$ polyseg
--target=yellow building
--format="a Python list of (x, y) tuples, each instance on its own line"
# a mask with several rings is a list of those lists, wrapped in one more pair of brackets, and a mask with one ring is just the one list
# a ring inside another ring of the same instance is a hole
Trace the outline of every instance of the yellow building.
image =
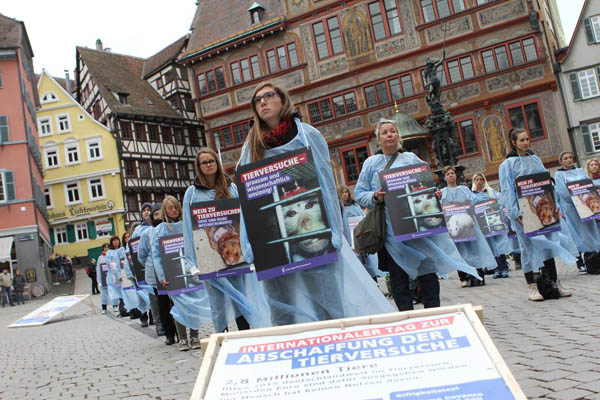
[(41, 107), (37, 115), (37, 120), (44, 175), (45, 194), (50, 224), (50, 232), (53, 249), (53, 254), (67, 255), (75, 261), (86, 262), (81, 257), (96, 257), (102, 244), (114, 234), (121, 236), (124, 231), (124, 207), (118, 154), (116, 140), (107, 128), (93, 119), (57, 81), (44, 70), (40, 76), (38, 83)]

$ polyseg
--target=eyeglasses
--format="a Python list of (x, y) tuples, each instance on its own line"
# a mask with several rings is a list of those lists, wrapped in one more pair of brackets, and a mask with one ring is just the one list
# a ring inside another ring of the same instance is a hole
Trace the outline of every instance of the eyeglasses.
[(252, 102), (255, 106), (261, 103), (263, 99), (264, 99), (266, 103), (271, 101), (277, 96), (277, 92), (270, 91), (263, 94), (264, 95), (259, 95), (255, 96), (252, 100)]
[(208, 166), (213, 164), (217, 162), (213, 159), (208, 159), (210, 160), (206, 160), (199, 163), (203, 166)]

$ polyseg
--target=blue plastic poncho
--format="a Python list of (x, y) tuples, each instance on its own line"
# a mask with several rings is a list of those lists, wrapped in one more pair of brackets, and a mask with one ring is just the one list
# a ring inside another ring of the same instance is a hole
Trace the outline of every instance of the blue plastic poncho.
[[(485, 238), (494, 256), (497, 257), (511, 253), (513, 246), (507, 235), (508, 234), (503, 234)], [(477, 203), (491, 199), (491, 198), (487, 191), (485, 190), (481, 192), (473, 192), (474, 199), (473, 206)], [(500, 202), (498, 193), (491, 188), (490, 189), (492, 194), (497, 201)]]
[[(265, 151), (264, 157), (266, 158), (305, 147), (311, 148), (332, 234), (332, 243), (338, 252), (338, 261), (330, 264), (263, 281), (263, 285), (271, 311), (272, 324), (276, 326), (281, 325), (390, 312), (394, 310), (379, 290), (375, 282), (371, 279), (343, 236), (342, 220), (334, 177), (331, 168), (328, 145), (320, 132), (310, 125), (301, 123), (299, 119), (294, 119), (299, 133), (287, 144)], [(241, 232), (242, 248), (244, 256), (248, 262), (252, 263), (254, 258), (242, 217)], [(251, 163), (250, 150), (245, 145), (239, 162), (243, 165)]]
[[(213, 324), (217, 333), (222, 331), (234, 320), (242, 314), (252, 328), (260, 328), (270, 326), (270, 312), (263, 289), (262, 285), (258, 280), (255, 272), (251, 273), (204, 281), (211, 307)], [(190, 265), (196, 266), (196, 254), (193, 239), (193, 232), (192, 221), (189, 207), (193, 203), (213, 200), (215, 196), (215, 189), (202, 188), (192, 185), (187, 190), (184, 197), (183, 206), (184, 236), (185, 253), (187, 261)], [(232, 183), (229, 187), (229, 192), (234, 198), (238, 197), (237, 187)], [(249, 266), (245, 264), (238, 267)]]
[[(460, 242), (455, 244), (460, 254), (467, 263), (475, 268), (485, 268), (491, 270), (497, 268), (497, 263), (493, 254), (478, 224), (475, 220), (475, 226), (476, 240)], [(454, 187), (444, 187), (442, 190), (442, 197), (441, 201), (444, 205), (449, 202), (470, 202), (472, 206), (476, 201), (474, 194), (466, 187), (461, 185)]]
[(600, 233), (597, 224), (595, 220), (587, 221), (582, 221), (576, 209), (566, 184), (573, 181), (577, 181), (590, 178), (582, 168), (574, 168), (569, 170), (559, 169), (555, 175), (555, 181), (556, 197), (559, 208), (566, 218), (570, 232), (579, 252), (589, 252), (600, 251)]
[[(196, 330), (205, 324), (211, 322), (211, 311), (208, 296), (205, 290), (198, 290), (190, 292), (176, 295), (170, 297), (174, 304), (171, 310), (172, 315), (176, 321), (185, 326)], [(172, 223), (163, 222), (155, 228), (152, 238), (151, 246), (153, 267), (156, 273), (156, 278), (161, 282), (165, 280), (165, 276), (160, 249), (160, 238), (183, 233), (183, 221)]]
[(551, 258), (560, 257), (566, 264), (575, 264), (578, 252), (569, 234), (565, 235), (562, 230), (568, 229), (563, 218), (561, 218), (561, 230), (538, 236), (526, 238), (522, 223), (517, 222), (517, 218), (521, 216), (521, 211), (519, 207), (515, 180), (519, 177), (547, 171), (540, 158), (534, 155), (509, 157), (499, 166), (499, 178), (501, 189), (501, 204), (507, 208), (512, 229), (517, 233), (518, 240), (521, 251), (521, 263), (523, 272), (538, 272), (544, 261)]
[[(412, 280), (419, 276), (432, 273), (442, 276), (456, 270), (460, 270), (480, 279), (476, 269), (467, 264), (460, 255), (453, 241), (447, 233), (401, 242), (395, 240), (389, 214), (386, 207), (386, 231), (385, 248), (398, 266), (406, 272)], [(360, 205), (369, 208), (374, 208), (373, 194), (381, 188), (378, 172), (383, 170), (391, 157), (383, 154), (376, 154), (365, 160), (355, 189), (355, 198)], [(402, 152), (389, 168), (395, 168), (424, 162), (412, 152)]]
[(108, 290), (108, 284), (103, 286), (102, 281), (102, 273), (101, 269), (103, 263), (108, 271), (108, 265), (105, 254), (101, 254), (98, 258), (96, 265), (96, 275), (98, 280), (100, 284), (101, 300), (101, 305), (109, 305), (107, 304), (118, 305), (119, 303), (119, 298), (113, 299), (109, 299)]
[(115, 250), (113, 249), (109, 249), (106, 254), (106, 258), (108, 269), (107, 278), (106, 278), (108, 286), (108, 294), (109, 298), (113, 301), (123, 298), (122, 291), (122, 284), (121, 263), (122, 259), (120, 255), (119, 249)]
[(125, 305), (128, 311), (136, 309), (143, 313), (147, 312), (150, 307), (150, 300), (148, 292), (144, 289), (136, 285), (135, 277), (132, 270), (132, 267), (129, 261), (129, 247), (128, 246), (120, 248), (125, 254), (125, 259), (124, 270), (127, 278), (132, 284), (128, 287), (123, 286), (123, 296)]
[(157, 288), (156, 278), (156, 274), (154, 269), (151, 246), (155, 229), (155, 228), (151, 226), (143, 232), (142, 232), (138, 246), (138, 260), (144, 264), (145, 272), (145, 279), (144, 284), (140, 285), (153, 294), (155, 289)]
[[(365, 214), (361, 207), (356, 203), (352, 203), (354, 204), (344, 206), (343, 209), (344, 235), (349, 243), (351, 243), (352, 239), (350, 236), (351, 234), (349, 227), (346, 229), (347, 224), (348, 226), (348, 218), (355, 217), (360, 217), (364, 218)], [(382, 271), (379, 270), (378, 265), (378, 258), (377, 254), (371, 254), (366, 256), (358, 255), (359, 259), (360, 260), (371, 277), (382, 276), (384, 275)]]

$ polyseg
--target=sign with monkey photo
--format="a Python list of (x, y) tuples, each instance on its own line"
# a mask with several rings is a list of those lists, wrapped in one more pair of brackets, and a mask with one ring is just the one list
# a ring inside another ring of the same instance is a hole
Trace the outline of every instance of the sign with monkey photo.
[(516, 179), (516, 183), (518, 202), (521, 212), (523, 226), (526, 237), (532, 237), (560, 230), (560, 220), (559, 211), (554, 198), (554, 189), (552, 184), (552, 180), (549, 173), (545, 172), (523, 176)]
[(331, 230), (312, 153), (309, 148), (302, 148), (239, 167), (235, 173), (244, 220), (254, 257), (254, 263), (259, 280), (269, 279), (324, 265), (337, 261), (337, 253), (331, 242)]
[(390, 216), (394, 236), (397, 241), (404, 241), (447, 232), (446, 225), (439, 200), (435, 193), (437, 189), (430, 169), (427, 164), (416, 164), (407, 166), (390, 169), (378, 173), (383, 189), (386, 193), (384, 198), (387, 210)]
[(242, 254), (240, 239), (240, 201), (236, 198), (192, 203), (190, 207), (190, 213), (192, 220), (193, 233), (196, 264), (201, 273), (198, 277), (203, 280), (232, 276), (251, 272)]
[(579, 181), (568, 182), (566, 185), (578, 214), (582, 221), (588, 221), (598, 219), (600, 218), (600, 198), (592, 180), (590, 179), (577, 180)]

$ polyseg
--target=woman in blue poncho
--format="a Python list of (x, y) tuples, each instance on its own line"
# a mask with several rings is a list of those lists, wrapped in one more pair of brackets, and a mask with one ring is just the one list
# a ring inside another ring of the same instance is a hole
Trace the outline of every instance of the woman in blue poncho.
[(138, 286), (133, 271), (132, 260), (129, 249), (128, 243), (132, 235), (128, 230), (122, 236), (122, 246), (120, 249), (125, 255), (124, 271), (125, 271), (126, 278), (131, 284), (127, 286), (123, 283), (123, 297), (125, 305), (130, 314), (130, 319), (140, 319), (142, 327), (148, 327), (148, 312), (150, 304), (150, 300), (147, 291), (139, 287)]
[[(499, 177), (501, 188), (501, 195), (502, 205), (507, 208), (512, 229), (516, 231), (521, 251), (521, 261), (522, 267), (528, 287), (528, 299), (532, 301), (540, 301), (544, 299), (537, 287), (535, 274), (542, 272), (557, 284), (561, 298), (572, 295), (558, 282), (554, 257), (560, 257), (566, 264), (574, 264), (578, 253), (569, 235), (557, 231), (529, 238), (525, 236), (520, 208), (518, 202), (516, 183), (517, 178), (533, 174), (547, 172), (542, 160), (530, 151), (530, 139), (529, 134), (526, 130), (519, 128), (513, 128), (509, 134), (511, 149), (506, 160), (499, 166)], [(561, 229), (568, 229), (561, 218)]]
[[(501, 235), (492, 236), (486, 239), (491, 250), (496, 260), (498, 265), (493, 274), (494, 279), (501, 278), (509, 278), (509, 267), (506, 258), (506, 254), (511, 253), (513, 247), (511, 242), (508, 238), (507, 234), (499, 234)], [(499, 196), (497, 192), (488, 185), (486, 177), (481, 173), (475, 173), (472, 178), (473, 182), (472, 187), (472, 191), (474, 196), (475, 202), (474, 204), (492, 199), (499, 200)], [(502, 207), (498, 207), (501, 214), (497, 218), (497, 222), (500, 223), (504, 221), (504, 213)]]
[(106, 258), (108, 267), (107, 281), (108, 285), (108, 295), (114, 302), (118, 301), (118, 307), (119, 313), (116, 317), (125, 317), (129, 315), (123, 299), (122, 280), (123, 276), (121, 271), (124, 267), (125, 261), (125, 256), (124, 252), (120, 251), (121, 245), (121, 239), (116, 235), (112, 235), (109, 241), (109, 249), (106, 254)]
[[(400, 311), (413, 310), (413, 299), (409, 286), (409, 279), (414, 279), (418, 277), (421, 284), (421, 296), (423, 305), (427, 308), (440, 306), (439, 285), (437, 274), (444, 275), (457, 269), (478, 277), (476, 269), (468, 265), (461, 257), (455, 245), (447, 233), (399, 242), (394, 237), (393, 230), (387, 207), (386, 209), (386, 235), (384, 248), (379, 252), (380, 264), (387, 265), (389, 270), (392, 295), (397, 306)], [(378, 173), (383, 170), (395, 153), (399, 153), (389, 169), (405, 166), (425, 163), (413, 153), (401, 151), (399, 137), (395, 121), (382, 119), (378, 122), (375, 132), (382, 153), (371, 156), (363, 164), (355, 190), (356, 201), (363, 207), (373, 208), (377, 201), (382, 201), (385, 194), (382, 188)]]
[[(244, 274), (204, 281), (210, 302), (213, 324), (217, 333), (226, 330), (229, 323), (235, 320), (238, 330), (270, 326), (270, 319), (268, 306), (263, 292), (262, 285), (258, 282), (255, 271)], [(194, 244), (193, 229), (194, 222), (189, 208), (193, 203), (238, 197), (237, 188), (225, 173), (217, 155), (212, 149), (202, 147), (197, 154), (194, 164), (196, 175), (194, 184), (187, 189), (183, 202), (184, 239), (186, 260), (198, 273), (197, 256)], [(248, 268), (248, 264), (244, 263), (235, 268)]]
[[(322, 266), (280, 276), (263, 281), (263, 286), (271, 311), (272, 325), (280, 325), (389, 312), (393, 309), (383, 296), (367, 273), (343, 236), (342, 219), (334, 178), (330, 165), (329, 149), (325, 140), (319, 131), (307, 124), (302, 123), (294, 114), (293, 104), (288, 94), (281, 88), (271, 83), (263, 83), (257, 87), (252, 98), (252, 110), (254, 122), (242, 151), (239, 164), (244, 165), (270, 157), (307, 147), (311, 149), (331, 233), (331, 243), (336, 250), (338, 261)], [(244, 257), (249, 263), (253, 263), (255, 259), (245, 225), (241, 223), (241, 238)]]
[[(477, 279), (471, 279), (464, 273), (459, 273), (462, 287), (485, 285), (484, 274), (484, 269), (496, 269), (497, 263), (491, 250), (476, 221), (466, 214), (452, 216), (447, 222), (448, 232), (454, 237), (461, 236), (467, 234), (475, 237), (475, 240), (457, 242), (456, 246), (461, 256), (468, 264), (477, 269), (481, 280)], [(450, 202), (456, 202), (467, 203), (473, 206), (476, 200), (475, 195), (465, 186), (457, 185), (456, 169), (452, 166), (446, 166), (442, 170), (447, 187), (442, 188), (442, 205), (446, 205)]]
[(600, 188), (600, 162), (595, 159), (591, 159), (586, 162), (586, 165), (585, 170), (588, 175), (590, 179), (592, 179), (594, 183), (597, 188)]
[[(588, 174), (581, 168), (575, 168), (574, 164), (574, 157), (572, 152), (566, 151), (559, 154), (559, 161), (562, 167), (558, 169), (555, 175), (557, 202), (560, 210), (565, 216), (572, 237), (580, 253), (591, 253), (596, 251), (600, 251), (600, 233), (597, 225), (596, 220), (582, 221), (579, 215), (567, 186), (569, 182), (579, 181), (585, 179), (589, 179)], [(595, 190), (590, 194), (580, 196), (581, 204), (589, 207), (591, 212), (596, 213), (600, 212), (600, 202), (598, 198), (598, 194)], [(586, 267), (580, 254), (578, 258), (577, 264), (580, 274), (586, 274)]]
[[(186, 351), (190, 348), (199, 350), (200, 344), (198, 337), (198, 330), (200, 326), (210, 321), (210, 307), (207, 296), (204, 290), (198, 290), (169, 296), (173, 304), (171, 313), (175, 321), (176, 330), (179, 340), (178, 347), (180, 351)], [(161, 211), (163, 222), (155, 230), (152, 237), (152, 256), (154, 268), (158, 280), (168, 291), (170, 283), (166, 279), (160, 248), (160, 238), (167, 236), (183, 234), (182, 210), (181, 205), (175, 197), (168, 195), (163, 201)], [(195, 280), (191, 279), (190, 286), (196, 286)], [(190, 328), (189, 342), (186, 327)], [(190, 266), (188, 265), (186, 273), (190, 274)]]
[(97, 276), (100, 281), (101, 304), (102, 306), (102, 314), (107, 314), (107, 306), (110, 300), (113, 307), (113, 312), (118, 312), (118, 299), (113, 300), (109, 299), (107, 278), (108, 272), (108, 264), (106, 258), (106, 254), (109, 249), (109, 244), (105, 242), (102, 246), (101, 254), (98, 258), (96, 265)]

